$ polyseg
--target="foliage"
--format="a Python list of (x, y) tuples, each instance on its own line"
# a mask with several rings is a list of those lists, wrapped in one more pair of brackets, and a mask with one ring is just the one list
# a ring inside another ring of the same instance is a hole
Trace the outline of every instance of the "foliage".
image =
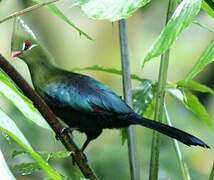
[(75, 4), (74, 2), (74, 6), (80, 6), (83, 12), (90, 18), (97, 20), (101, 20), (106, 19), (112, 21), (114, 21), (130, 17), (136, 10), (144, 6), (151, 1), (149, 0), (133, 0), (129, 1), (117, 0), (113, 1), (105, 0), (87, 0), (89, 1), (81, 0), (77, 0)]
[(27, 140), (19, 129), (13, 121), (2, 111), (0, 111), (0, 131), (8, 137), (12, 139), (22, 148), (35, 160), (40, 168), (44, 170), (48, 177), (58, 180), (61, 179), (61, 176), (38, 154), (31, 146)]
[(160, 34), (158, 38), (148, 51), (146, 56), (144, 60), (144, 64), (151, 59), (162, 54), (163, 53), (169, 48), (178, 37), (181, 32), (192, 22), (193, 18), (197, 15), (200, 10), (201, 5), (201, 1), (199, 0), (183, 0), (176, 9), (167, 24), (164, 28)]
[(209, 64), (214, 61), (214, 40), (212, 40), (201, 56), (198, 61), (189, 73), (186, 78), (186, 81), (188, 81), (192, 79), (201, 71), (205, 68), (205, 66)]
[[(64, 151), (51, 152), (47, 151), (35, 151), (30, 144), (20, 129), (6, 113), (0, 110), (0, 130), (3, 136), (13, 140), (20, 146), (21, 150), (14, 151), (13, 158), (22, 154), (28, 154), (35, 162), (22, 162), (13, 166), (13, 170), (21, 172), (23, 174), (30, 174), (36, 170), (43, 170), (49, 178), (56, 179), (63, 179), (59, 172), (52, 167), (49, 162), (50, 160), (63, 159), (68, 157), (71, 153)], [(144, 64), (156, 57), (162, 54), (172, 47), (173, 44), (183, 31), (191, 24), (201, 9), (214, 18), (214, 10), (213, 1), (207, 0), (182, 0), (154, 43), (147, 52), (144, 60)], [(207, 46), (199, 59), (190, 71), (185, 79), (177, 82), (176, 84), (168, 83), (168, 87), (166, 87), (166, 93), (169, 93), (175, 99), (179, 100), (186, 108), (192, 112), (204, 123), (211, 127), (212, 121), (210, 116), (205, 107), (201, 104), (196, 95), (191, 92), (194, 91), (213, 94), (214, 93), (213, 89), (193, 80), (206, 66), (213, 62), (214, 58), (214, 42), (212, 39), (209, 45)], [(100, 0), (89, 0), (87, 1), (79, 0), (67, 2), (69, 6), (77, 6), (90, 18), (97, 20), (105, 20), (114, 21), (130, 17), (134, 12), (143, 7), (151, 1), (149, 0), (138, 0), (126, 1), (120, 0), (114, 1)], [(34, 124), (49, 130), (50, 128), (34, 106), (32, 102), (27, 98), (2, 70), (0, 70), (0, 94), (13, 103), (14, 106), (21, 111), (26, 118), (34, 123)], [(154, 82), (148, 79), (145, 79), (135, 74), (131, 74), (131, 78), (139, 82), (139, 86), (133, 89), (133, 105), (135, 110), (141, 115), (151, 116), (154, 112), (153, 108), (156, 101), (155, 97), (157, 96), (157, 82)], [(49, 10), (78, 31), (80, 35), (82, 35), (91, 40), (93, 39), (89, 35), (74, 24), (71, 20), (57, 4), (51, 4), (47, 6), (48, 10)], [(105, 72), (118, 75), (122, 75), (121, 70), (113, 68), (105, 67), (98, 65), (81, 68), (76, 68), (71, 70), (78, 71), (88, 70)], [(7, 166), (7, 164), (0, 150), (0, 167), (3, 179), (16, 179)], [(25, 27), (24, 32), (29, 35), (32, 31)], [(211, 169), (210, 179), (214, 176), (214, 168)], [(39, 3), (44, 2), (41, 0), (33, 0), (33, 2)]]

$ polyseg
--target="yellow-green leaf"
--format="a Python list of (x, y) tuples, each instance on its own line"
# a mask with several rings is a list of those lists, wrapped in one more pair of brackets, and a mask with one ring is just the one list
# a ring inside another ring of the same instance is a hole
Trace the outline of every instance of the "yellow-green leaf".
[[(72, 22), (63, 12), (64, 11), (62, 11), (54, 4), (51, 4), (47, 5), (47, 7), (50, 11), (51, 12), (53, 13), (67, 23), (79, 32), (79, 34), (84, 36), (88, 39), (92, 40), (92, 39), (87, 33), (83, 31)], [(43, 0), (31, 0), (37, 3), (39, 3), (43, 2)]]
[(200, 10), (201, 4), (201, 0), (183, 0), (176, 9), (167, 24), (161, 32), (159, 36), (155, 42), (153, 44), (148, 51), (144, 60), (144, 64), (143, 65), (148, 61), (155, 57), (156, 57), (164, 53), (172, 45), (183, 30), (192, 22), (194, 17), (197, 15)]
[(214, 61), (214, 40), (212, 40), (208, 46), (202, 54), (198, 61), (194, 66), (187, 76), (185, 80), (186, 81), (192, 80), (197, 74), (205, 68), (205, 66), (209, 64)]
[(214, 18), (214, 1), (212, 0), (203, 0), (202, 3), (202, 9), (209, 15)]
[(174, 97), (183, 103), (187, 109), (188, 109), (192, 112), (200, 119), (205, 122), (208, 126), (211, 126), (212, 124), (212, 120), (209, 114), (206, 109), (200, 102), (197, 97), (190, 92), (186, 90), (182, 91), (178, 89), (174, 88), (168, 88), (167, 91), (168, 92)]
[(1, 70), (0, 71), (0, 95), (2, 95), (9, 100), (22, 112), (25, 117), (33, 122), (39, 126), (51, 130), (48, 124), (47, 123), (38, 111), (34, 106), (32, 102), (25, 96), (20, 92), (14, 84), (5, 73)]
[(207, 86), (196, 81), (191, 80), (189, 81), (182, 80), (177, 82), (177, 87), (179, 88), (183, 88), (192, 90), (201, 92), (205, 93), (209, 93), (214, 94), (214, 90)]
[(15, 178), (7, 165), (7, 164), (3, 155), (0, 149), (0, 170), (1, 174), (0, 175), (0, 179), (5, 180), (14, 180), (17, 178)]
[(37, 162), (39, 166), (46, 174), (46, 175), (52, 179), (61, 180), (61, 175), (55, 170), (32, 148), (30, 144), (22, 133), (13, 121), (0, 109), (0, 132), (4, 133), (5, 134), (12, 139), (22, 148)]

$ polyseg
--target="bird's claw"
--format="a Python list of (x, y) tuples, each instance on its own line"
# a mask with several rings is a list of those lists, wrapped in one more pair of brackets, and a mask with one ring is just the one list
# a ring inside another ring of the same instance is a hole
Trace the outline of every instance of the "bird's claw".
[(56, 139), (59, 140), (62, 135), (65, 134), (70, 134), (72, 137), (72, 132), (78, 128), (63, 127), (65, 128), (62, 128), (62, 129), (59, 134), (56, 135)]

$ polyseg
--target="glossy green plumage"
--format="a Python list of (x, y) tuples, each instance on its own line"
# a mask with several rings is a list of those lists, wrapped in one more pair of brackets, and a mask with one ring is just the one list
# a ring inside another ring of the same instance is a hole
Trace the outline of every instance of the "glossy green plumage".
[(126, 113), (130, 111), (130, 109), (110, 88), (103, 84), (87, 76), (80, 75), (76, 74), (70, 74), (65, 71), (65, 74), (60, 76), (61, 78), (51, 81), (43, 87), (43, 91), (49, 96), (56, 99), (60, 102), (60, 106), (65, 107), (70, 107), (78, 111), (84, 111), (90, 113), (94, 112), (96, 109), (100, 109), (100, 111), (120, 113)]

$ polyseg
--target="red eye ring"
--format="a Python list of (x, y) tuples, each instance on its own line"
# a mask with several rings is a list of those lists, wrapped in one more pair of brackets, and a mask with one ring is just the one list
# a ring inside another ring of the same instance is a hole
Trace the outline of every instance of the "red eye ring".
[(27, 50), (31, 47), (33, 43), (29, 40), (26, 40), (24, 43), (24, 49), (22, 50)]

